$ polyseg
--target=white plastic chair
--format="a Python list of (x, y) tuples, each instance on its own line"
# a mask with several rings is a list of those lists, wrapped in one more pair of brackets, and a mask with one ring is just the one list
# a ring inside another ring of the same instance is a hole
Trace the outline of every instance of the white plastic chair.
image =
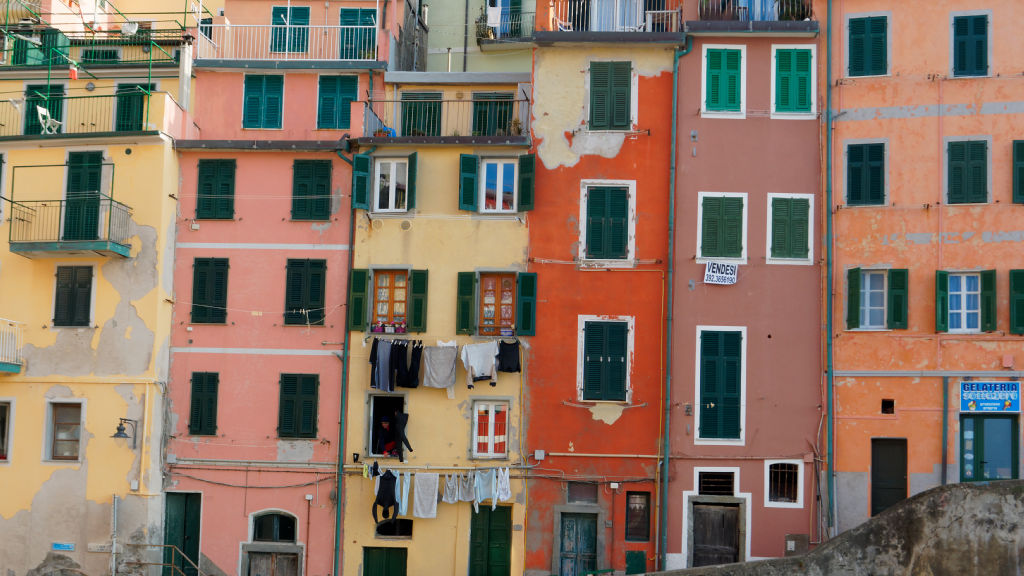
[(57, 134), (58, 131), (62, 125), (62, 122), (52, 118), (48, 109), (42, 106), (36, 106), (42, 134), (47, 135)]

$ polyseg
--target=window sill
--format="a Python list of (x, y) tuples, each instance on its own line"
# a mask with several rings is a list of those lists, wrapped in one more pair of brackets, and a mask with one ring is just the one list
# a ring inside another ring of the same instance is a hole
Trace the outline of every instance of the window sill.
[(284, 129), (281, 127), (244, 127), (244, 126), (240, 129), (244, 130), (265, 131), (270, 131), (275, 130), (279, 131)]
[(227, 218), (203, 217), (197, 216), (193, 219), (198, 222), (219, 221), (224, 221), (229, 222), (238, 220), (234, 217)]
[(509, 456), (507, 455), (486, 456), (480, 455), (471, 455), (468, 459), (472, 461), (490, 461), (509, 460)]
[(580, 269), (596, 269), (619, 268), (632, 268), (636, 267), (637, 263), (635, 259), (587, 259), (585, 258), (578, 261)]
[(314, 328), (324, 328), (325, 324), (321, 322), (319, 323), (289, 323), (287, 322), (282, 324), (283, 327), (291, 327)]
[(44, 459), (40, 462), (43, 464), (58, 465), (79, 465), (83, 463), (83, 460), (79, 459), (71, 460), (60, 460), (48, 459)]
[(848, 72), (846, 76), (841, 79), (844, 80), (872, 79), (881, 78), (888, 78), (892, 76), (892, 74), (888, 72), (884, 74), (877, 74), (871, 75), (867, 74), (861, 75), (853, 75)]
[(705, 109), (701, 109), (701, 118), (718, 119), (746, 119), (746, 114), (745, 110), (737, 111), (713, 111)]
[(881, 327), (876, 328), (870, 327), (858, 327), (860, 328), (846, 329), (847, 332), (890, 332), (896, 330), (891, 328)]
[(774, 111), (770, 113), (770, 119), (789, 120), (817, 120), (817, 112), (813, 110), (808, 112), (776, 112)]
[(957, 203), (949, 202), (945, 202), (945, 206), (950, 207), (956, 207), (963, 206), (967, 207), (986, 206), (992, 203), (986, 200), (985, 202), (955, 202)]
[(853, 204), (845, 203), (839, 206), (844, 209), (857, 208), (868, 208), (887, 207), (891, 205), (884, 202), (883, 203), (871, 204)]
[(191, 326), (226, 326), (230, 325), (226, 322), (200, 322), (190, 321), (189, 324)]
[(951, 71), (946, 79), (954, 80), (959, 79), (970, 79), (989, 78), (993, 77), (991, 73), (977, 74), (957, 74)]
[(325, 218), (310, 218), (306, 219), (294, 218), (290, 218), (290, 222), (330, 222), (332, 218), (329, 217)]
[(800, 509), (804, 508), (803, 504), (799, 502), (794, 503), (786, 502), (765, 502), (763, 507), (769, 508), (792, 509)]
[(745, 446), (745, 439), (729, 439), (695, 438), (693, 442), (696, 445), (714, 445), (737, 446)]
[(50, 329), (62, 330), (66, 330), (70, 329), (77, 330), (91, 330), (98, 329), (98, 327), (91, 324), (86, 326), (60, 325), (50, 324)]
[(587, 133), (601, 133), (624, 134), (628, 134), (637, 131), (635, 127), (632, 126), (624, 128), (608, 128), (604, 129), (598, 128), (592, 128), (588, 125), (586, 129)]
[(413, 214), (413, 212), (406, 210), (390, 210), (386, 211), (380, 210), (369, 210), (368, 213), (372, 218), (402, 218), (407, 217)]
[(315, 436), (278, 436), (278, 439), (283, 440), (287, 440), (294, 441), (298, 440), (313, 441), (319, 439)]
[(725, 257), (703, 256), (697, 256), (695, 260), (697, 264), (705, 264), (709, 262), (718, 262), (741, 265), (745, 265), (748, 263), (745, 255), (741, 257)]
[(577, 398), (577, 402), (582, 404), (572, 404), (578, 407), (584, 407), (589, 408), (595, 405), (620, 405), (626, 407), (631, 407), (633, 406), (629, 400), (597, 400)]
[(795, 258), (794, 259), (771, 257), (766, 257), (766, 264), (773, 265), (795, 265), (806, 266), (813, 265), (814, 261), (810, 258), (799, 259)]

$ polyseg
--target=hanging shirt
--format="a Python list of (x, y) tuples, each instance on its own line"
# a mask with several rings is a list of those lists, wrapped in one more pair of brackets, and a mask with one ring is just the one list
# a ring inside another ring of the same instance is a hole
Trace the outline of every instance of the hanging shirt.
[(510, 479), (510, 470), (507, 466), (506, 468), (500, 468), (496, 470), (495, 485), (495, 501), (499, 500), (503, 502), (510, 500), (512, 496), (511, 494)]
[(456, 473), (455, 475), (446, 475), (445, 480), (442, 497), (442, 502), (450, 504), (458, 503), (459, 499), (459, 477)]
[(513, 373), (520, 372), (521, 368), (520, 363), (520, 347), (518, 341), (510, 342), (498, 341), (497, 368), (498, 372), (509, 372)]
[(497, 384), (496, 364), (495, 362), (498, 351), (497, 341), (490, 341), (477, 344), (472, 344), (463, 346), (461, 357), (467, 376), (467, 387), (472, 390), (475, 381), (490, 380), (491, 387)]
[(394, 389), (392, 378), (391, 351), (392, 345), (390, 340), (380, 340), (377, 346), (376, 379), (377, 389), (391, 393)]
[(415, 474), (414, 481), (415, 487), (414, 489), (413, 516), (420, 518), (435, 518), (436, 516), (439, 474), (435, 473), (425, 473), (419, 472)]
[(472, 473), (468, 473), (465, 475), (459, 477), (459, 501), (472, 502), (476, 500), (475, 477)]
[(423, 371), (423, 387), (446, 388), (448, 399), (454, 399), (454, 387), (456, 380), (456, 364), (458, 353), (457, 347), (451, 346), (423, 347), (422, 355)]
[(479, 503), (488, 499), (492, 499), (492, 510), (496, 508), (495, 489), (496, 478), (494, 469), (487, 470), (478, 470), (475, 474), (475, 498), (473, 502), (474, 510), (479, 512)]
[(375, 483), (377, 486), (375, 499), (372, 508), (372, 516), (376, 524), (378, 522), (377, 509), (378, 506), (382, 507), (382, 517), (386, 520), (392, 516), (396, 503), (396, 483), (398, 480), (394, 474), (389, 470), (379, 477)]

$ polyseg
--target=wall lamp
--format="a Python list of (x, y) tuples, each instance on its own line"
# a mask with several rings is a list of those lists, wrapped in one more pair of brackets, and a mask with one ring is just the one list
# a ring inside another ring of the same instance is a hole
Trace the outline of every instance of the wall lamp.
[[(131, 438), (133, 450), (136, 449), (136, 432), (138, 421), (133, 419), (125, 418), (119, 418), (119, 422), (117, 426), (116, 431), (112, 438), (123, 439)], [(125, 424), (129, 425), (131, 429), (131, 437), (126, 432), (126, 428)]]

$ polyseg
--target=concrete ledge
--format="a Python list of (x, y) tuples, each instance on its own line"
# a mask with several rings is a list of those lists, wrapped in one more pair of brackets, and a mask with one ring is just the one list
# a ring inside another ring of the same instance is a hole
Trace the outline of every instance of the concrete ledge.
[(747, 35), (786, 36), (814, 37), (818, 35), (819, 29), (819, 22), (814, 20), (792, 21), (754, 21), (723, 20), (719, 21), (685, 21), (685, 28), (687, 34), (698, 36)]
[(685, 41), (685, 34), (681, 32), (603, 32), (581, 31), (561, 31), (557, 32), (545, 31), (536, 31), (535, 36), (536, 45), (545, 46), (555, 44), (578, 43), (653, 44), (659, 44), (682, 45)]

